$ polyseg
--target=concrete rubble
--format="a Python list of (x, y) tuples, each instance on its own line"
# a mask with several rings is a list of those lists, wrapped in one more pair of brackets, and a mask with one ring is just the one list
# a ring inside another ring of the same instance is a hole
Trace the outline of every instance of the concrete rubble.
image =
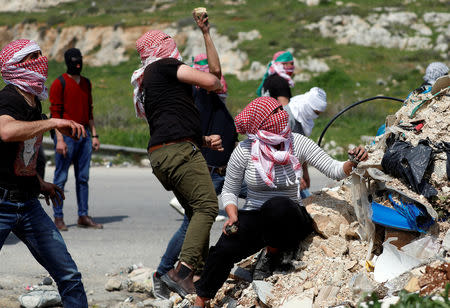
[[(53, 284), (53, 280), (49, 277), (44, 277), (41, 283), (37, 285), (31, 286), (27, 286), (26, 288), (29, 292), (23, 294), (19, 296), (18, 300), (20, 303), (21, 307), (28, 308), (40, 308), (47, 307), (62, 306), (62, 301), (56, 286)], [(10, 305), (5, 302), (5, 306), (7, 307)], [(3, 307), (1, 300), (0, 302), (0, 307)]]

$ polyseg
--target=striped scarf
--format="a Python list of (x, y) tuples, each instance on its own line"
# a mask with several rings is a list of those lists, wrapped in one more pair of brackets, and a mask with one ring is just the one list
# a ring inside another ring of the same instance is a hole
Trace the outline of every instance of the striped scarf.
[(48, 92), (45, 86), (45, 82), (48, 76), (48, 60), (45, 56), (41, 56), (37, 59), (31, 59), (24, 62), (21, 62), (25, 57), (34, 52), (41, 50), (38, 44), (33, 41), (25, 39), (20, 39), (10, 43), (1, 50), (0, 55), (1, 74), (6, 84), (11, 84), (28, 93), (38, 96), (39, 99), (44, 100), (48, 98)]
[[(301, 165), (298, 160), (293, 154), (292, 137), (291, 131), (288, 125), (289, 114), (282, 109), (275, 112), (281, 105), (276, 99), (269, 97), (261, 97), (255, 99), (248, 105), (244, 109), (235, 119), (237, 132), (243, 134), (247, 134), (250, 140), (252, 140), (251, 155), (255, 167), (262, 179), (269, 187), (276, 188), (274, 181), (274, 165), (291, 165), (294, 170), (296, 177), (296, 183), (299, 184), (299, 180), (302, 175)], [(274, 147), (279, 145), (279, 149)]]
[(169, 35), (157, 30), (153, 30), (147, 32), (136, 41), (136, 47), (141, 59), (142, 66), (134, 72), (131, 78), (131, 83), (134, 88), (133, 95), (133, 99), (136, 115), (138, 117), (145, 118), (144, 100), (143, 95), (143, 90), (141, 87), (144, 75), (144, 72), (147, 66), (154, 62), (164, 58), (175, 58), (182, 62), (182, 58), (178, 50), (175, 42)]
[(295, 83), (289, 74), (292, 74), (294, 70), (294, 65), (291, 69), (286, 70), (283, 65), (284, 62), (289, 62), (293, 61), (293, 57), (291, 53), (283, 51), (278, 51), (280, 52), (275, 53), (272, 61), (268, 64), (266, 72), (263, 77), (262, 81), (257, 90), (257, 95), (260, 96), (262, 95), (262, 91), (263, 85), (266, 79), (273, 74), (277, 74), (283, 78), (288, 81), (290, 87), (294, 87)]

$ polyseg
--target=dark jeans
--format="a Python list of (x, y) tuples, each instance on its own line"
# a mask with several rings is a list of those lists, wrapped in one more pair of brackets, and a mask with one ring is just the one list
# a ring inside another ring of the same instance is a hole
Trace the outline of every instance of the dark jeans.
[[(195, 283), (197, 296), (208, 298), (213, 298), (217, 292), (226, 280), (235, 263), (257, 252), (268, 245), (273, 247), (278, 248), (274, 234), (279, 237), (280, 243), (285, 241), (281, 237), (288, 238), (291, 243), (292, 248), (308, 235), (312, 232), (311, 218), (304, 208), (297, 205), (292, 201), (286, 198), (275, 197), (265, 203), (263, 207), (273, 199), (278, 198), (277, 202), (273, 203), (275, 210), (270, 209), (263, 214), (262, 210), (240, 211), (238, 213), (239, 228), (237, 233), (233, 235), (229, 235), (222, 234), (215, 246), (211, 247), (209, 253), (204, 270), (200, 279)], [(299, 212), (293, 216), (291, 211), (281, 212), (277, 209), (282, 203), (289, 207), (297, 207)], [(283, 221), (287, 224), (295, 223), (299, 232), (291, 234), (292, 230), (291, 226), (284, 226)], [(267, 225), (267, 217), (271, 216), (272, 211), (276, 217), (271, 225)], [(284, 250), (290, 248), (284, 243), (282, 244)], [(273, 233), (272, 230), (278, 230)]]
[[(158, 274), (163, 275), (173, 268), (177, 260), (181, 250), (185, 237), (187, 229), (189, 225), (189, 218), (185, 215), (182, 223), (178, 230), (174, 234), (170, 240), (168, 244), (165, 252), (157, 269)], [(211, 177), (217, 196), (221, 193), (224, 183), (225, 177), (213, 172), (211, 173)], [(247, 187), (245, 183), (243, 183), (239, 197), (245, 199), (247, 195)], [(198, 272), (202, 270), (201, 268), (198, 268)]]
[(56, 283), (65, 308), (77, 307), (82, 308), (88, 307), (87, 300), (80, 274), (74, 261), (69, 253), (62, 237), (60, 233), (53, 222), (43, 209), (37, 199), (33, 199), (23, 203), (15, 203), (0, 200), (0, 250), (3, 245), (9, 233), (13, 232), (28, 248), (37, 261), (48, 271)]
[(164, 146), (154, 151), (150, 155), (150, 159), (153, 172), (158, 179), (167, 190), (172, 190), (174, 194), (184, 209), (190, 221), (187, 229), (180, 256), (180, 260), (196, 268), (202, 263), (207, 254), (209, 246), (209, 234), (213, 223), (218, 213), (218, 207), (217, 198), (206, 163), (199, 149), (194, 143), (188, 142), (180, 142), (180, 143)]
[[(68, 149), (65, 157), (55, 151), (55, 161), (54, 184), (58, 186), (63, 190), (68, 177), (69, 168), (73, 162), (76, 182), (76, 191), (78, 207), (78, 216), (84, 216), (88, 215), (88, 193), (89, 189), (88, 185), (89, 177), (89, 173), (92, 151), (92, 140), (89, 131), (86, 130), (87, 137), (76, 140), (66, 136), (63, 136)], [(55, 217), (63, 217), (63, 202), (57, 206), (53, 207)]]

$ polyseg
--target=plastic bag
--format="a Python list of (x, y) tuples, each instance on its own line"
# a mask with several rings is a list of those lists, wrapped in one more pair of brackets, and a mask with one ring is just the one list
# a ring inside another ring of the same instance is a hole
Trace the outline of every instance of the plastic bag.
[(399, 276), (404, 273), (421, 264), (421, 260), (397, 249), (397, 247), (389, 243), (396, 238), (388, 238), (383, 244), (383, 252), (377, 259), (375, 264), (374, 277), (375, 281), (382, 283)]
[(352, 176), (352, 202), (359, 225), (357, 232), (361, 239), (365, 240), (369, 242), (369, 246), (366, 258), (369, 260), (375, 236), (375, 226), (372, 222), (372, 211), (371, 204), (368, 198), (367, 184), (367, 180), (357, 173), (358, 169), (356, 169)]
[(399, 141), (395, 141), (389, 146), (384, 155), (381, 164), (385, 172), (406, 181), (412, 188), (416, 192), (427, 198), (437, 195), (437, 191), (424, 177), (425, 172), (431, 164), (432, 160), (433, 149), (429, 146), (429, 141), (425, 140), (420, 140), (418, 145), (414, 148), (409, 142)]

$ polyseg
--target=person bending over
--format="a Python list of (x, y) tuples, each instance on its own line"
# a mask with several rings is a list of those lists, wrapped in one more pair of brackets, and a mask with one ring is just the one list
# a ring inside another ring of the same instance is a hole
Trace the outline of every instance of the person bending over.
[[(313, 231), (311, 218), (302, 205), (299, 190), (299, 186), (302, 175), (302, 163), (307, 162), (329, 177), (341, 180), (350, 174), (356, 163), (351, 161), (341, 162), (333, 159), (311, 140), (304, 136), (291, 132), (288, 123), (288, 115), (276, 99), (268, 97), (261, 97), (252, 101), (235, 119), (237, 131), (249, 137), (240, 143), (233, 152), (228, 164), (225, 182), (221, 197), (229, 218), (223, 226), (223, 233), (215, 246), (211, 247), (201, 278), (195, 283), (197, 295), (195, 305), (203, 308), (208, 300), (213, 298), (228, 276), (234, 264), (267, 246), (263, 262), (269, 265), (260, 268), (270, 270), (272, 262), (281, 251), (294, 248)], [(248, 196), (242, 210), (238, 210), (237, 201), (241, 183), (245, 179), (248, 189)], [(360, 160), (366, 160), (368, 156), (363, 146), (349, 151)], [(237, 227), (237, 233), (228, 235), (226, 230), (231, 226)], [(267, 277), (267, 273), (259, 278)]]

